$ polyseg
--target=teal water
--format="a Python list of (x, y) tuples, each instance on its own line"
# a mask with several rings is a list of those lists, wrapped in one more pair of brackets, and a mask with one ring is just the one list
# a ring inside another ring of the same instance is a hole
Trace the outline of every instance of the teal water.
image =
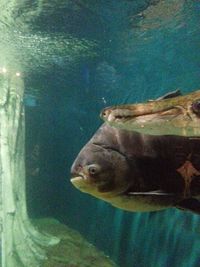
[[(70, 182), (70, 166), (83, 145), (88, 141), (102, 123), (99, 117), (99, 112), (103, 107), (118, 103), (127, 103), (138, 102), (158, 97), (167, 92), (179, 88), (185, 93), (198, 89), (200, 84), (200, 1), (186, 1), (182, 0), (164, 1), (128, 1), (101, 0), (97, 1), (67, 1), (58, 7), (49, 5), (33, 24), (34, 32), (40, 31), (40, 36), (49, 33), (55, 36), (64, 36), (70, 34), (74, 39), (68, 39), (70, 50), (62, 52), (48, 41), (46, 46), (52, 45), (51, 49), (45, 54), (47, 61), (40, 54), (41, 60), (37, 61), (38, 70), (34, 65), (25, 78), (27, 92), (25, 100), (27, 115), (27, 150), (31, 152), (37, 143), (40, 148), (39, 162), (34, 163), (41, 169), (39, 175), (28, 180), (27, 185), (29, 212), (31, 216), (54, 216), (70, 226), (78, 230), (91, 242), (101, 249), (122, 267), (200, 267), (200, 217), (193, 214), (172, 209), (160, 212), (142, 213), (131, 213), (118, 210), (75, 189)], [(30, 97), (30, 89), (39, 89), (39, 94)], [(75, 51), (75, 47), (81, 47), (82, 45), (86, 48)], [(63, 42), (59, 41), (58, 46), (62, 46)], [(43, 66), (46, 61), (48, 66)]]

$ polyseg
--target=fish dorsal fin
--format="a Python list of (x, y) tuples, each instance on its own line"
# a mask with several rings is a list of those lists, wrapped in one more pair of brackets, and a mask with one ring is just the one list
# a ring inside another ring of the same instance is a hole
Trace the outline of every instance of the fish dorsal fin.
[(148, 101), (148, 102), (157, 101), (166, 99), (173, 98), (179, 96), (183, 95), (182, 94), (180, 90), (181, 89), (176, 89), (176, 90), (169, 92), (162, 96), (157, 98), (158, 99), (152, 100), (153, 99), (149, 100)]
[(179, 89), (169, 92), (162, 96), (156, 99), (156, 101), (165, 99), (172, 98), (179, 96), (183, 95), (182, 94), (180, 90), (181, 89)]
[(140, 192), (128, 192), (128, 195), (143, 196), (149, 196), (147, 195), (152, 196), (170, 196), (175, 194), (171, 193), (168, 193), (160, 190), (156, 190), (156, 191)]

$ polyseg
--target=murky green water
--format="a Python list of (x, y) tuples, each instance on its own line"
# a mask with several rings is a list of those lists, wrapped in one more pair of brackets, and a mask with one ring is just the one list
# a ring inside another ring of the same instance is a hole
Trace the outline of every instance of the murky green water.
[(199, 216), (173, 209), (155, 213), (129, 213), (118, 210), (75, 189), (70, 182), (70, 166), (83, 145), (87, 142), (102, 122), (99, 118), (99, 112), (103, 107), (118, 103), (138, 102), (157, 97), (167, 92), (179, 88), (185, 93), (198, 89), (200, 82), (200, 1), (174, 0), (170, 1), (158, 0), (141, 1), (121, 0), (101, 0), (47, 1), (43, 0), (33, 1), (8, 1), (0, 0), (0, 67), (1, 73), (7, 72), (21, 75), (25, 83), (26, 126), (27, 174), (27, 196), (29, 215), (33, 218), (51, 216), (81, 232), (84, 237), (111, 257), (120, 267), (189, 267), (198, 267), (200, 263), (200, 220)]

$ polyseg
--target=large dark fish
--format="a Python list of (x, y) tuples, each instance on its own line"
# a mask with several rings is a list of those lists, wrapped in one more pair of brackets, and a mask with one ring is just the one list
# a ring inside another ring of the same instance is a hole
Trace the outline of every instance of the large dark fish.
[(101, 113), (102, 119), (111, 125), (118, 128), (135, 131), (146, 134), (159, 135), (168, 135), (191, 136), (195, 136), (200, 137), (200, 90), (191, 93), (180, 97), (180, 92), (177, 90), (166, 95), (156, 100), (145, 103), (121, 105), (110, 107), (105, 108)]
[(200, 139), (196, 139), (174, 136), (152, 136), (144, 135), (134, 132), (122, 130), (103, 124), (94, 135), (91, 139), (82, 149), (78, 155), (71, 169), (71, 181), (75, 187), (84, 192), (108, 202), (114, 206), (129, 211), (154, 211), (172, 207), (187, 209), (200, 214)]

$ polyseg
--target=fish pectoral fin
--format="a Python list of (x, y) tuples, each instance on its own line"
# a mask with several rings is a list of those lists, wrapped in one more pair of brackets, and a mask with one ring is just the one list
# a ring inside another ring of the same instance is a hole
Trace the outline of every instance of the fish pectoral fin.
[(200, 201), (196, 199), (192, 198), (187, 198), (189, 199), (185, 199), (180, 202), (176, 205), (176, 208), (182, 209), (183, 210), (190, 211), (199, 215), (200, 215)]
[(166, 99), (175, 97), (183, 95), (182, 94), (180, 90), (181, 89), (178, 89), (173, 91), (172, 91), (168, 93), (167, 93), (164, 95), (156, 99), (156, 101)]
[(168, 193), (160, 190), (156, 190), (156, 191), (140, 192), (128, 192), (128, 195), (144, 196), (148, 195), (151, 196), (156, 196), (154, 195), (160, 196), (165, 195), (163, 196), (175, 195), (172, 193)]

